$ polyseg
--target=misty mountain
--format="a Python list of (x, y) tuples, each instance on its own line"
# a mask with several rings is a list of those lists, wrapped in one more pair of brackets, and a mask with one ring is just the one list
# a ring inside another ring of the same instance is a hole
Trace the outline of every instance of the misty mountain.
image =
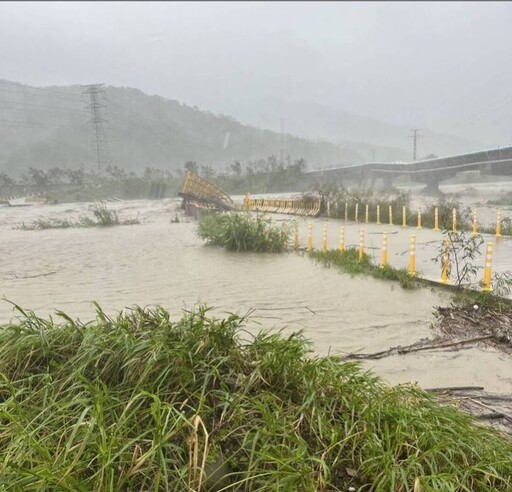
[[(107, 139), (111, 164), (130, 170), (139, 171), (147, 166), (165, 169), (183, 168), (186, 161), (195, 161), (221, 171), (236, 160), (244, 162), (274, 155), (292, 159), (304, 158), (311, 168), (360, 163), (365, 159), (355, 150), (346, 149), (331, 142), (307, 139), (242, 124), (231, 117), (219, 115), (158, 96), (150, 96), (137, 89), (108, 86), (99, 101)], [(97, 165), (88, 96), (84, 94), (84, 86), (36, 88), (0, 80), (0, 171), (15, 175), (23, 172), (30, 167), (49, 168), (56, 166), (72, 168), (80, 166), (96, 169)]]
[[(356, 115), (346, 111), (312, 102), (304, 101), (300, 102), (271, 97), (256, 101), (247, 99), (230, 108), (232, 114), (248, 123), (279, 131), (283, 126), (286, 131), (304, 138), (325, 139), (358, 153), (365, 161), (372, 160), (384, 161), (401, 160), (412, 160), (412, 150), (411, 129), (390, 124), (371, 118)], [(492, 146), (483, 143), (434, 132), (427, 129), (419, 129), (421, 137), (418, 141), (417, 158), (430, 154), (441, 156), (467, 152)]]

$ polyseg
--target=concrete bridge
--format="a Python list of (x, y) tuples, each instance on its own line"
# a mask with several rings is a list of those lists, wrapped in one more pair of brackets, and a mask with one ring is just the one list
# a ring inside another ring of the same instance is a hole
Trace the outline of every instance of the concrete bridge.
[(373, 187), (379, 179), (384, 188), (392, 188), (394, 178), (405, 176), (409, 177), (410, 181), (426, 184), (425, 193), (439, 194), (439, 184), (444, 180), (455, 177), (458, 173), (466, 171), (479, 171), (480, 175), (512, 176), (512, 146), (508, 146), (464, 154), (410, 162), (397, 162), (393, 163), (377, 162), (351, 166), (341, 167), (312, 171), (305, 173), (306, 179), (311, 183), (325, 184), (330, 183), (354, 183), (363, 184), (368, 182)]

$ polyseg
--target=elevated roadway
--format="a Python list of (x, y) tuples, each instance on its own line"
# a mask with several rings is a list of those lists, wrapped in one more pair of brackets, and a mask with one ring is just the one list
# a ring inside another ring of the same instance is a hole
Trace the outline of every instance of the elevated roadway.
[(373, 186), (378, 179), (382, 181), (384, 187), (391, 188), (394, 178), (406, 176), (412, 181), (426, 184), (426, 192), (439, 193), (439, 182), (454, 177), (460, 172), (469, 171), (479, 171), (481, 175), (512, 176), (512, 146), (503, 147), (463, 154), (409, 162), (373, 162), (364, 164), (318, 170), (305, 173), (306, 178), (309, 182), (322, 184), (327, 183), (357, 183), (361, 184), (369, 181)]

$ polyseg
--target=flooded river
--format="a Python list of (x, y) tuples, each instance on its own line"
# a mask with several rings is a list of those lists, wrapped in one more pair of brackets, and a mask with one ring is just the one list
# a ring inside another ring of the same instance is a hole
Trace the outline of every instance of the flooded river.
[[(213, 314), (220, 316), (227, 312), (250, 313), (249, 329), (282, 329), (287, 333), (300, 330), (312, 341), (317, 354), (378, 351), (392, 346), (409, 344), (429, 335), (434, 306), (450, 303), (446, 295), (426, 289), (405, 291), (395, 284), (362, 277), (355, 278), (316, 264), (300, 252), (280, 255), (229, 253), (217, 248), (206, 247), (196, 235), (196, 222), (182, 218), (179, 223), (171, 223), (171, 219), (180, 213), (178, 200), (151, 201), (109, 202), (108, 208), (118, 211), (121, 219), (139, 218), (143, 224), (123, 227), (29, 231), (15, 230), (12, 226), (44, 217), (76, 219), (81, 215), (91, 215), (90, 204), (66, 204), (0, 208), (0, 298), (0, 324), (6, 324), (18, 316), (8, 300), (45, 317), (59, 309), (86, 322), (94, 317), (93, 301), (97, 301), (108, 314), (114, 315), (125, 307), (160, 305), (171, 311), (173, 319), (178, 319), (183, 309), (189, 310), (201, 304), (211, 305)], [(435, 352), (393, 357), (363, 364), (365, 368), (373, 369), (392, 384), (416, 381), (424, 387), (468, 385), (483, 385), (488, 391), (512, 392), (512, 364), (509, 357), (491, 350), (471, 349), (455, 352)]]

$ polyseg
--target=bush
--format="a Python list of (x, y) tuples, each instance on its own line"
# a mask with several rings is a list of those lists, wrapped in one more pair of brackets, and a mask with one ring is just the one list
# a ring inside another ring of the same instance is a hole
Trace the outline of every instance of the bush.
[(207, 215), (199, 222), (198, 233), (200, 238), (206, 240), (209, 244), (223, 247), (231, 251), (244, 252), (248, 251), (261, 252), (284, 252), (287, 248), (290, 234), (287, 225), (273, 226), (270, 219), (262, 215), (254, 216), (248, 213), (229, 212), (231, 213), (213, 214)]

